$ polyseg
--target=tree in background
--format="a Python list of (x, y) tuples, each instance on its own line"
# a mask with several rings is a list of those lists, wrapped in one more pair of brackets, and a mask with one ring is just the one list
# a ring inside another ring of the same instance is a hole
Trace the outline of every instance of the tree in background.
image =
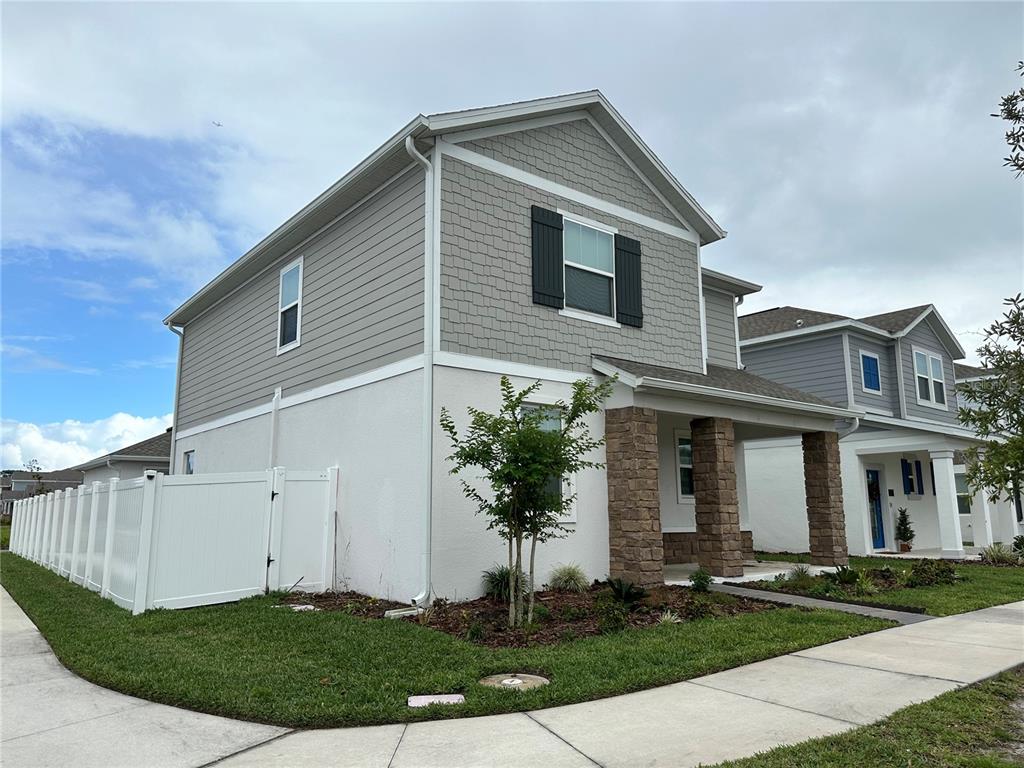
[(959, 409), (959, 420), (986, 441), (984, 446), (966, 450), (967, 465), (966, 478), (973, 490), (983, 490), (993, 502), (1003, 498), (1015, 498), (1024, 486), (1024, 298), (1020, 294), (1003, 302), (1008, 308), (1002, 317), (985, 330), (985, 343), (977, 350), (983, 366), (991, 372), (990, 376), (957, 385), (957, 390), (970, 404)]
[[(451, 475), (469, 469), (481, 474), (481, 487), (461, 478), (464, 495), (477, 504), (477, 511), (490, 517), (488, 526), (508, 543), (509, 625), (516, 628), (532, 622), (535, 550), (538, 543), (565, 536), (569, 531), (563, 523), (566, 512), (574, 502), (575, 495), (564, 491), (564, 479), (579, 471), (602, 466), (585, 458), (605, 441), (592, 437), (584, 418), (598, 411), (611, 392), (612, 379), (597, 385), (585, 378), (573, 383), (571, 401), (536, 407), (528, 401), (541, 385), (539, 381), (518, 392), (504, 375), (500, 383), (502, 403), (497, 415), (469, 407), (470, 425), (461, 437), (450, 413), (442, 407), (440, 424), (453, 446)], [(523, 574), (523, 545), (529, 540), (529, 575)]]
[(24, 464), (25, 471), (29, 472), (36, 485), (32, 495), (40, 494), (44, 489), (43, 486), (43, 471), (40, 463), (35, 459), (31, 459)]
[[(1010, 126), (1005, 135), (1005, 139), (1010, 148), (1010, 153), (1004, 160), (1004, 164), (1014, 170), (1017, 178), (1024, 174), (1024, 86), (1004, 96), (1000, 101), (1000, 113), (995, 113), (991, 116), (1008, 121)], [(1024, 61), (1019, 61), (1016, 70), (1024, 77)]]

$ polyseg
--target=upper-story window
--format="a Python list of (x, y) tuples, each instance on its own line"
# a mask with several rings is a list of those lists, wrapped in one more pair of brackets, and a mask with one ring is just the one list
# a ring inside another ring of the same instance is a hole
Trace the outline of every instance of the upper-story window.
[(563, 252), (565, 275), (565, 307), (608, 317), (615, 317), (615, 272), (614, 231), (601, 229), (563, 216)]
[(861, 350), (860, 354), (862, 375), (862, 387), (865, 392), (881, 394), (880, 369), (879, 359), (878, 355)]
[(303, 263), (301, 258), (280, 270), (278, 341), (278, 355), (300, 344), (302, 284), (302, 273)]
[(919, 404), (943, 409), (947, 409), (945, 389), (943, 362), (941, 356), (928, 351), (914, 348), (913, 352), (916, 383), (917, 387), (917, 399)]

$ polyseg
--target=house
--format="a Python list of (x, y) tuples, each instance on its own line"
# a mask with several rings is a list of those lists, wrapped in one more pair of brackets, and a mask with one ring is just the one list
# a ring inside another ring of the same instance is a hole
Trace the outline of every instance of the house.
[(163, 473), (169, 472), (172, 434), (170, 427), (162, 433), (96, 458), (72, 468), (83, 473), (81, 482), (88, 485), (94, 482), (106, 482), (112, 479), (126, 480), (143, 476), (148, 469)]
[(435, 595), (464, 599), (481, 594), (481, 571), (504, 559), (506, 550), (449, 473), (449, 445), (437, 422), (443, 406), (464, 426), (467, 406), (496, 410), (502, 374), (519, 387), (542, 381), (534, 403), (545, 406), (570, 395), (572, 382), (582, 377), (618, 376), (613, 396), (589, 426), (608, 443), (594, 458), (607, 466), (565, 480), (577, 500), (566, 521), (573, 534), (539, 547), (537, 572), (543, 577), (555, 563), (578, 562), (591, 577), (621, 576), (643, 584), (659, 583), (685, 563), (700, 561), (719, 576), (738, 576), (752, 548), (741, 447), (748, 440), (789, 435), (804, 446), (792, 480), (809, 488), (807, 499), (789, 509), (790, 525), (803, 527), (815, 562), (828, 566), (846, 562), (836, 423), (850, 425), (858, 413), (821, 397), (742, 370), (735, 306), (761, 287), (705, 266), (704, 250), (726, 234), (598, 91), (415, 118), (358, 166), (264, 239), (164, 320), (181, 337), (171, 470), (209, 473), (270, 468), (341, 468), (334, 556), (336, 586), (422, 604)]
[[(894, 524), (900, 507), (907, 509), (916, 534), (915, 550), (934, 550), (947, 557), (964, 557), (965, 541), (976, 546), (1010, 540), (1020, 530), (1008, 504), (991, 505), (982, 494), (970, 495), (964, 482), (961, 451), (981, 442), (959, 423), (956, 382), (955, 363), (965, 352), (934, 306), (923, 305), (861, 318), (788, 306), (742, 316), (739, 321), (741, 355), (745, 370), (862, 412), (856, 428), (843, 431), (840, 447), (847, 544), (852, 555), (895, 551)], [(802, 489), (789, 475), (800, 459), (797, 444), (792, 439), (752, 442), (745, 447), (753, 534), (760, 547), (783, 551), (804, 551), (807, 547), (806, 531), (790, 523), (790, 506), (799, 502)], [(969, 537), (964, 536), (965, 524), (970, 526)]]
[(35, 472), (28, 470), (5, 470), (0, 476), (0, 514), (6, 516), (11, 514), (14, 501), (36, 495), (78, 486), (82, 481), (82, 473), (73, 469), (55, 471)]

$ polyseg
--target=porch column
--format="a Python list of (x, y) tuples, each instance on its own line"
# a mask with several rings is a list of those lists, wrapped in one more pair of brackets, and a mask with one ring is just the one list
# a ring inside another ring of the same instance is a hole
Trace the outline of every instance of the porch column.
[(812, 432), (802, 434), (802, 444), (810, 555), (812, 564), (828, 566), (847, 565), (848, 559), (838, 437), (837, 432)]
[(991, 545), (994, 540), (991, 509), (987, 494), (983, 491), (977, 491), (971, 500), (971, 522), (973, 546), (978, 547), (985, 547)]
[(691, 421), (691, 429), (694, 494), (699, 563), (713, 575), (721, 577), (734, 577), (743, 575), (743, 560), (735, 462), (734, 425), (732, 420), (727, 418), (703, 418)]
[(935, 478), (936, 502), (942, 556), (948, 558), (962, 558), (964, 554), (957, 501), (954, 468), (954, 451), (944, 449), (929, 451)]
[(643, 586), (663, 584), (664, 555), (660, 516), (660, 499), (658, 481), (658, 451), (656, 410), (630, 406), (605, 410), (606, 471), (608, 491), (609, 539), (609, 572), (611, 577), (623, 578)]

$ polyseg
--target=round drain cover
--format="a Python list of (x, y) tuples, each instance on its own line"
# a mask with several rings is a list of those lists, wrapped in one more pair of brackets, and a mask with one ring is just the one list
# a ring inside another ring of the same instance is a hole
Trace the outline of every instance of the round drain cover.
[(550, 682), (545, 678), (537, 675), (522, 673), (507, 673), (488, 676), (480, 680), (480, 684), (489, 687), (517, 690), (526, 690), (540, 687), (548, 684)]

